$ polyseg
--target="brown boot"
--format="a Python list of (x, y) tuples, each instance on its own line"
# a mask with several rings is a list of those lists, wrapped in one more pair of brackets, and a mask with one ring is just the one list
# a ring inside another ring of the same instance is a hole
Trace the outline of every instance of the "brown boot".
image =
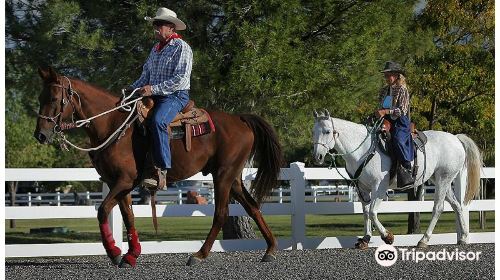
[(166, 189), (166, 181), (167, 169), (162, 170), (158, 167), (154, 167), (154, 171), (148, 176), (143, 180), (143, 184), (146, 188), (151, 189), (162, 190)]

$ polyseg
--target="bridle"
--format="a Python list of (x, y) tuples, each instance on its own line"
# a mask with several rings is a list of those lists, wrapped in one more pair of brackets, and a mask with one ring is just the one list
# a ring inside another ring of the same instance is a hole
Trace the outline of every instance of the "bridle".
[[(135, 113), (137, 104), (138, 101), (143, 98), (142, 96), (136, 97), (135, 93), (139, 88), (134, 89), (128, 97), (123, 90), (122, 93), (123, 97), (120, 102), (120, 105), (98, 114), (97, 115), (75, 121), (75, 114), (77, 111), (77, 107), (74, 103), (74, 96), (78, 97), (78, 104), (81, 111), (81, 100), (78, 92), (73, 89), (71, 85), (71, 80), (65, 76), (63, 76), (68, 82), (68, 86), (66, 87), (62, 84), (56, 83), (52, 83), (48, 86), (62, 88), (61, 92), (62, 98), (60, 111), (54, 116), (49, 116), (38, 114), (39, 118), (46, 120), (54, 124), (53, 132), (55, 133), (56, 137), (59, 142), (62, 149), (68, 150), (66, 144), (67, 144), (79, 150), (88, 152), (93, 151), (98, 151), (105, 148), (113, 142), (118, 140), (125, 135), (125, 132), (138, 117)], [(121, 109), (130, 112), (122, 124), (99, 145), (97, 147), (87, 148), (82, 148), (72, 143), (66, 139), (63, 131), (73, 128), (78, 128), (84, 126), (88, 127), (92, 120), (112, 112)], [(69, 103), (72, 107), (72, 123), (64, 122), (62, 118), (65, 108)]]
[[(76, 107), (73, 101), (73, 97), (75, 94), (78, 98), (78, 101), (81, 108), (81, 103), (79, 94), (72, 88), (70, 79), (65, 76), (63, 76), (68, 82), (68, 86), (66, 87), (62, 84), (54, 82), (49, 85), (51, 87), (56, 87), (61, 88), (61, 98), (62, 96), (60, 107), (60, 111), (54, 116), (49, 116), (38, 114), (39, 118), (47, 120), (54, 124), (53, 133), (62, 133), (62, 131), (70, 129), (76, 127), (77, 125), (74, 120), (74, 116), (76, 111)], [(72, 107), (72, 122), (70, 123), (64, 122), (62, 116), (66, 107), (69, 103)]]
[(330, 143), (340, 136), (340, 133), (334, 129), (333, 119), (330, 117), (323, 117), (323, 121), (324, 120), (329, 119), (332, 126), (332, 138), (327, 143), (315, 142), (314, 141), (313, 145), (319, 145), (324, 147), (328, 150), (326, 154), (332, 156), (332, 157), (349, 155), (361, 148), (361, 147), (368, 138), (370, 138), (370, 135), (376, 133), (381, 126), (383, 122), (383, 118), (379, 118), (371, 129), (367, 126), (366, 125), (367, 133), (367, 134), (362, 142), (353, 150), (349, 152), (341, 153), (336, 153), (334, 149), (335, 148), (330, 148)]
[(336, 156), (343, 156), (351, 154), (360, 149), (370, 136), (378, 131), (384, 120), (381, 118), (376, 121), (374, 125), (370, 130), (368, 126), (366, 126), (367, 134), (363, 141), (353, 150), (349, 152), (341, 153), (337, 153), (334, 149), (329, 147), (330, 143), (336, 139), (335, 135), (340, 136), (340, 133), (334, 129), (333, 119), (328, 116), (324, 116), (323, 120), (329, 119), (331, 123), (332, 127), (332, 137), (328, 143), (313, 142), (314, 144), (321, 145), (327, 149), (325, 156), (330, 156), (331, 160), (328, 169), (335, 169), (340, 176), (347, 182), (350, 187), (352, 184), (357, 187), (358, 195), (362, 200), (366, 203), (370, 202), (370, 198), (366, 199), (365, 198), (359, 189), (359, 187), (356, 183), (359, 179), (364, 168), (368, 163), (371, 159), (375, 153), (375, 145), (373, 136), (372, 140), (366, 156), (363, 161), (354, 174), (350, 174), (346, 167), (345, 170), (350, 178), (346, 178), (339, 170), (336, 164)]
[(332, 132), (331, 130), (332, 137), (327, 143), (315, 142), (313, 142), (313, 145), (318, 145), (322, 146), (327, 149), (327, 154), (329, 154), (331, 155), (335, 153), (333, 146), (331, 149), (330, 147), (330, 143), (333, 141), (335, 144), (335, 136), (336, 134), (338, 138), (339, 132), (334, 129), (334, 126), (332, 118), (328, 117), (320, 117), (318, 118), (322, 118), (325, 120), (328, 118), (330, 120), (332, 127)]

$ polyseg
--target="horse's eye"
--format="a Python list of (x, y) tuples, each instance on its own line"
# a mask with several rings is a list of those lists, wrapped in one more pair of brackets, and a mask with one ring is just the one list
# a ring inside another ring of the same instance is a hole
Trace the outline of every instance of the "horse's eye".
[(330, 130), (326, 130), (325, 133), (326, 134), (330, 134), (332, 132)]
[(53, 102), (57, 101), (57, 98), (56, 97), (52, 97), (51, 100), (51, 102)]

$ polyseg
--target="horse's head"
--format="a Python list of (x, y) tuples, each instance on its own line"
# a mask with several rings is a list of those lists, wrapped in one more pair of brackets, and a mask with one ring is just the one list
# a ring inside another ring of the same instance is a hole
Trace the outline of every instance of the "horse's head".
[(313, 130), (313, 142), (314, 148), (313, 153), (313, 157), (315, 164), (319, 165), (323, 164), (326, 155), (330, 150), (334, 148), (335, 144), (336, 135), (337, 133), (334, 128), (329, 112), (325, 108), (325, 111), (318, 114), (315, 110), (314, 115), (315, 120)]
[(61, 131), (61, 124), (63, 120), (71, 116), (73, 112), (73, 106), (67, 106), (70, 102), (71, 104), (72, 92), (69, 79), (59, 75), (50, 67), (46, 69), (40, 68), (38, 70), (43, 82), (43, 88), (39, 98), (40, 107), (38, 115), (37, 124), (34, 134), (34, 136), (40, 143), (44, 144), (52, 142), (55, 134)]

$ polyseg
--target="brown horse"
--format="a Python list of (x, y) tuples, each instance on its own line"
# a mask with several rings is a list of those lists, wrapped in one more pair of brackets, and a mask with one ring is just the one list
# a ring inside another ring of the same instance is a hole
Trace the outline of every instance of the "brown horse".
[[(274, 131), (263, 119), (254, 115), (232, 115), (221, 112), (209, 112), (216, 128), (214, 132), (192, 139), (192, 152), (187, 153), (182, 140), (171, 140), (172, 166), (168, 173), (167, 182), (173, 182), (187, 178), (201, 171), (205, 174), (211, 173), (213, 177), (215, 197), (215, 210), (212, 226), (201, 249), (190, 257), (187, 264), (193, 265), (207, 258), (216, 237), (228, 216), (228, 203), (231, 196), (242, 205), (248, 214), (254, 219), (267, 243), (267, 249), (262, 261), (272, 261), (275, 257), (277, 242), (259, 210), (260, 204), (278, 184), (278, 175), (283, 162), (281, 147)], [(146, 155), (150, 144), (148, 137), (142, 135), (134, 124), (123, 131), (121, 136), (99, 150), (89, 152), (93, 165), (104, 181), (108, 184), (110, 191), (98, 209), (98, 219), (103, 245), (112, 262), (120, 267), (135, 266), (141, 249), (137, 233), (134, 227), (134, 215), (132, 211), (130, 191), (140, 184)], [(68, 124), (65, 120), (86, 119), (116, 107), (120, 99), (106, 91), (83, 81), (58, 75), (51, 67), (38, 70), (43, 80), (43, 89), (39, 97), (40, 107), (35, 134), (36, 139), (43, 144), (52, 142), (62, 129), (73, 126), (74, 122)], [(100, 145), (125, 122), (129, 113), (122, 110), (117, 110), (94, 119), (84, 128), (89, 138), (92, 148)], [(118, 203), (127, 231), (129, 250), (123, 257), (112, 236), (107, 219), (112, 209)], [(254, 155), (259, 167), (256, 178), (252, 184), (251, 191), (256, 199), (242, 186), (242, 172), (245, 162)]]

